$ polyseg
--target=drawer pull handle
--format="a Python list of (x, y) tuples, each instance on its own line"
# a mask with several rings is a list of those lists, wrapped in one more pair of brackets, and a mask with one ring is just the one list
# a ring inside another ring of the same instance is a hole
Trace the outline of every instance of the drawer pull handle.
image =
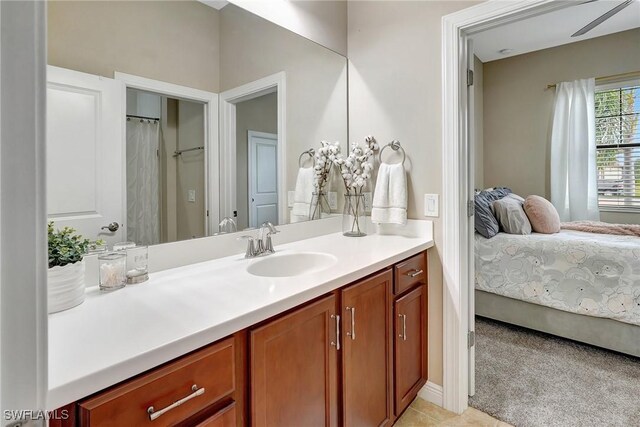
[(353, 307), (346, 307), (346, 311), (350, 311), (351, 321), (351, 331), (346, 332), (346, 335), (351, 337), (352, 341), (356, 339), (355, 330), (355, 308)]
[(335, 342), (331, 342), (331, 345), (336, 347), (336, 350), (340, 350), (340, 316), (338, 315), (331, 315), (332, 320), (334, 317), (336, 320), (336, 340)]
[(401, 314), (397, 315), (401, 318), (402, 318), (402, 333), (398, 335), (405, 341), (407, 340), (406, 323), (406, 318), (407, 316), (403, 314)]
[(420, 270), (413, 270), (413, 272), (411, 272), (407, 273), (408, 276), (412, 278), (413, 278), (420, 275), (424, 272), (421, 268)]
[(158, 418), (162, 415), (171, 410), (192, 399), (205, 393), (205, 388), (199, 388), (194, 384), (191, 389), (193, 392), (189, 395), (160, 410), (156, 412), (153, 406), (151, 406), (146, 410), (149, 415), (149, 419), (152, 421)]

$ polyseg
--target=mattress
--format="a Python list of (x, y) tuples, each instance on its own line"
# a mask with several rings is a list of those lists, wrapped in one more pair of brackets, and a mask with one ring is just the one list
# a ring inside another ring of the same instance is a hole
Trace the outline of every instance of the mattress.
[(489, 240), (475, 233), (475, 283), (476, 289), (569, 312), (611, 319), (640, 326), (640, 238), (631, 236), (617, 236), (564, 230), (559, 233), (550, 235), (534, 233), (530, 235), (515, 235), (500, 233)]

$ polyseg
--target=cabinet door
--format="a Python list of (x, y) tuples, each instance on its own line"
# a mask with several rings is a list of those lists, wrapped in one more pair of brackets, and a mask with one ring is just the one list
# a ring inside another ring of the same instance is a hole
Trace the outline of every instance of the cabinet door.
[(391, 362), (392, 350), (392, 302), (391, 298), (392, 286), (392, 271), (388, 270), (349, 287), (342, 291), (343, 346), (343, 422), (344, 426), (375, 426), (390, 425), (392, 418), (392, 366)]
[(336, 337), (336, 296), (332, 295), (301, 308), (252, 331), (250, 335), (251, 349), (250, 353), (251, 365), (251, 418), (253, 426), (338, 426), (338, 384)]
[(195, 427), (236, 427), (237, 419), (236, 410), (236, 405), (234, 401), (228, 405), (208, 418), (198, 423)]
[(410, 404), (427, 380), (427, 285), (422, 285), (395, 301), (395, 326), (394, 330), (395, 340), (394, 368), (395, 380), (395, 412), (397, 417)]

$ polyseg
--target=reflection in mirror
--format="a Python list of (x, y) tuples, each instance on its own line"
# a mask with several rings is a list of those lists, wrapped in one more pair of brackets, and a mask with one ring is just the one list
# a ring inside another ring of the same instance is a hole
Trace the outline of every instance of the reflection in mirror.
[(254, 228), (266, 221), (281, 224), (340, 213), (343, 189), (335, 178), (325, 187), (323, 215), (313, 215), (313, 158), (307, 154), (299, 164), (301, 154), (320, 147), (320, 140), (339, 141), (343, 152), (347, 150), (347, 58), (229, 3), (218, 10), (197, 1), (166, 2), (50, 1), (48, 5), (47, 144), (48, 214), (58, 227), (72, 226), (89, 239), (102, 238), (109, 244), (127, 240), (142, 244), (156, 244)]
[(255, 228), (268, 221), (274, 224), (280, 223), (278, 216), (277, 169), (277, 93), (274, 92), (236, 103), (236, 165), (237, 193), (236, 204), (237, 216), (236, 222), (238, 229)]
[(170, 98), (162, 95), (128, 88), (126, 95), (127, 108), (126, 121), (126, 172), (127, 220), (126, 240), (148, 245), (205, 236), (206, 214), (205, 197), (205, 158), (204, 154), (205, 138), (204, 106), (200, 103)]

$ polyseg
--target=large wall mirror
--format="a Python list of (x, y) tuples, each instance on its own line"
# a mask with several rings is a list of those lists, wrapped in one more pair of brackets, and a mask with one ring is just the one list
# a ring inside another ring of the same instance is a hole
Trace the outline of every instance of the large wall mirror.
[(319, 213), (314, 207), (313, 154), (322, 140), (339, 141), (344, 152), (347, 148), (347, 58), (232, 4), (217, 9), (196, 1), (49, 1), (48, 5), (47, 148), (48, 215), (58, 227), (71, 226), (88, 238), (105, 240), (110, 244), (127, 240), (143, 245), (163, 243), (259, 227), (263, 223), (283, 224), (336, 214), (340, 210), (341, 188), (337, 179), (330, 181)]

